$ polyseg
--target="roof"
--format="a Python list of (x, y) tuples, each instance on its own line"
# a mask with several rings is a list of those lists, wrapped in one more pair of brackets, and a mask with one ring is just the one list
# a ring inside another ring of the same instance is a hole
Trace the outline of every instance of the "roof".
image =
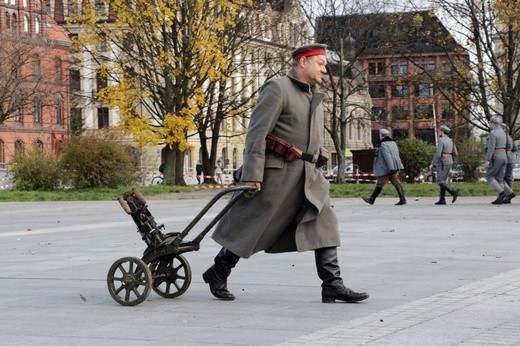
[(71, 45), (71, 41), (66, 33), (62, 27), (58, 25), (54, 19), (49, 15), (45, 15), (45, 37), (46, 37), (58, 44), (69, 46)]
[(432, 11), (416, 11), (412, 12), (405, 12), (358, 14), (332, 17), (328, 16), (319, 17), (317, 21), (316, 40), (327, 44), (333, 49), (339, 52), (340, 50), (338, 37), (346, 37), (350, 34), (356, 40), (356, 56), (390, 55), (403, 54), (439, 53), (463, 51), (461, 47), (438, 18)]

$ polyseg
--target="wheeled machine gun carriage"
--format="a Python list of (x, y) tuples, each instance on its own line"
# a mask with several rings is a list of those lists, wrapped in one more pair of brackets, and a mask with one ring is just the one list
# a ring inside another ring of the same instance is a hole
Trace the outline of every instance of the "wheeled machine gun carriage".
[[(221, 191), (213, 197), (182, 232), (165, 233), (165, 228), (163, 224), (158, 225), (148, 209), (147, 204), (142, 194), (135, 188), (118, 199), (122, 207), (132, 218), (136, 224), (139, 233), (147, 246), (141, 258), (131, 257), (123, 257), (113, 263), (107, 274), (107, 282), (109, 293), (116, 302), (125, 306), (136, 306), (147, 299), (152, 289), (159, 295), (166, 298), (175, 298), (185, 293), (191, 282), (192, 275), (190, 266), (183, 254), (187, 252), (199, 250), (202, 239), (220, 219), (245, 193), (254, 191), (255, 187), (245, 186), (235, 186)], [(212, 206), (223, 196), (231, 192), (235, 193), (227, 204), (193, 240), (188, 241), (184, 240), (190, 231)]]

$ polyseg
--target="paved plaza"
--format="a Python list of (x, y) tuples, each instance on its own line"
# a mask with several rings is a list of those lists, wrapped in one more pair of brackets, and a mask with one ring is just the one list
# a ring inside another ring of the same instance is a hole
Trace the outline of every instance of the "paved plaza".
[[(208, 235), (203, 241), (199, 251), (186, 253), (192, 272), (192, 283), (184, 294), (174, 299), (163, 298), (152, 291), (148, 299), (135, 307), (120, 306), (110, 297), (105, 277), (112, 263), (124, 256), (141, 257), (145, 247), (130, 216), (124, 213), (117, 201), (0, 203), (0, 264), (0, 345), (378, 345), (520, 345), (520, 199), (509, 205), (490, 205), (492, 197), (461, 198), (454, 205), (436, 206), (434, 198), (409, 198), (406, 206), (395, 206), (396, 198), (379, 198), (372, 207), (359, 199), (334, 199), (334, 207), (339, 219), (343, 244), (338, 250), (343, 279), (350, 288), (370, 293), (370, 299), (356, 304), (323, 304), (312, 252), (270, 255), (262, 253), (239, 262), (227, 285), (238, 298), (234, 301), (219, 301), (211, 295), (201, 276), (220, 248)], [(159, 223), (164, 223), (168, 232), (181, 231), (208, 202), (213, 191), (197, 199), (150, 199), (149, 208)], [(187, 237), (195, 236), (225, 204), (222, 199), (206, 215)]]

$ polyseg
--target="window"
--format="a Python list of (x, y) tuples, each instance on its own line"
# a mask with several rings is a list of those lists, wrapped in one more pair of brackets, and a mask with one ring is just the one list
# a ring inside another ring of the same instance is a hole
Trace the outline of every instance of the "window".
[(12, 107), (14, 110), (14, 121), (19, 124), (23, 125), (23, 121), (24, 122), (21, 104), (21, 96), (17, 94), (17, 95), (14, 96), (13, 101)]
[(42, 124), (41, 107), (41, 102), (40, 98), (36, 96), (36, 97), (33, 98), (33, 123), (36, 125), (40, 125)]
[(61, 58), (58, 57), (54, 59), (54, 67), (55, 77), (55, 81), (60, 82), (62, 81), (62, 62)]
[(5, 145), (2, 139), (0, 139), (0, 163), (5, 163)]
[(434, 89), (433, 84), (419, 84), (417, 87), (417, 95), (420, 96), (434, 96)]
[(108, 87), (107, 86), (107, 77), (99, 71), (96, 74), (96, 91), (98, 92), (104, 88)]
[(424, 141), (431, 144), (435, 144), (435, 133), (434, 129), (418, 129), (416, 133), (416, 138)]
[(377, 85), (369, 85), (369, 93), (372, 98), (385, 98), (385, 86), (383, 85), (379, 85), (375, 84)]
[(452, 106), (448, 103), (444, 104), (443, 103), (442, 118), (444, 120), (452, 119), (453, 117), (453, 111)]
[(44, 144), (41, 140), (37, 139), (36, 141), (35, 139), (34, 146), (34, 150), (37, 150), (43, 152), (44, 146)]
[(407, 106), (393, 106), (392, 108), (392, 112), (393, 120), (405, 120), (408, 118), (409, 112), (409, 107)]
[(62, 103), (62, 101), (61, 99), (57, 99), (55, 102), (55, 120), (57, 125), (63, 125)]
[(71, 69), (70, 72), (70, 87), (71, 91), (81, 91), (81, 82), (80, 84), (81, 79), (80, 70), (76, 69)]
[(384, 62), (370, 62), (368, 65), (368, 74), (371, 76), (384, 76), (385, 74), (385, 66)]
[(395, 85), (393, 86), (392, 87), (392, 97), (407, 97), (408, 95), (408, 86), (406, 85)]
[(372, 110), (372, 121), (385, 121), (386, 119), (386, 111), (384, 107), (373, 107)]
[(403, 61), (401, 62), (393, 62), (391, 65), (391, 71), (392, 75), (404, 75), (408, 74), (408, 63), (407, 61)]
[(415, 65), (417, 69), (425, 71), (435, 71), (435, 61), (433, 60), (417, 60), (419, 61), (415, 61), (414, 64)]
[(7, 12), (5, 12), (6, 24), (6, 28), (9, 29), (11, 28), (10, 14)]
[(417, 105), (415, 109), (415, 119), (418, 120), (422, 120), (433, 119), (434, 110), (433, 109), (433, 105)]
[(41, 76), (41, 62), (40, 57), (38, 54), (34, 54), (33, 56), (32, 65), (32, 70), (33, 76), (35, 80), (39, 79)]
[(71, 132), (75, 135), (79, 135), (83, 132), (84, 128), (84, 122), (82, 116), (82, 112), (81, 108), (72, 108), (70, 114), (70, 122)]
[(100, 107), (102, 108), (98, 108), (98, 129), (108, 128), (109, 126), (109, 109), (106, 107)]
[(444, 74), (450, 74), (451, 70), (452, 70), (452, 66), (449, 60), (447, 59), (442, 59), (441, 62), (441, 72)]
[(22, 75), (20, 73), (21, 69), (22, 61), (20, 53), (18, 51), (13, 54), (13, 57), (11, 61), (11, 69), (13, 73), (13, 78), (18, 78)]
[(408, 131), (404, 129), (393, 129), (393, 133), (392, 133), (394, 141), (395, 140), (405, 139), (408, 138)]
[(24, 153), (24, 142), (22, 140), (18, 139), (19, 140), (16, 140), (14, 145), (15, 145), (14, 152), (15, 150), (15, 155), (20, 155)]

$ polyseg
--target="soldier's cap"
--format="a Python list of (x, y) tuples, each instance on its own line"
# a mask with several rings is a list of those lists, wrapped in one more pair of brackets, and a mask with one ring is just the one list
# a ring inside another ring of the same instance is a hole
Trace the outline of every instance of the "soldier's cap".
[(390, 134), (390, 133), (387, 129), (383, 128), (382, 127), (379, 131), (379, 134), (384, 137), (389, 136)]
[(502, 117), (497, 115), (493, 115), (489, 120), (490, 123), (494, 123), (500, 125), (498, 124), (502, 123)]
[(440, 128), (440, 130), (446, 134), (449, 134), (451, 131), (451, 129), (445, 125), (441, 125)]
[(292, 53), (292, 58), (293, 60), (297, 60), (304, 56), (306, 57), (318, 55), (326, 55), (326, 51), (327, 45), (325, 44), (313, 43), (315, 44), (310, 44), (301, 46), (295, 49)]

